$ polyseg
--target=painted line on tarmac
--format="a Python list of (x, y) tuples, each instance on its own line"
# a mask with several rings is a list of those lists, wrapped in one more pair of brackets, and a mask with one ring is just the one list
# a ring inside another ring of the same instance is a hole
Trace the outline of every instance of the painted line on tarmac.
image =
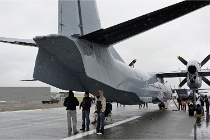
[[(76, 135), (66, 138), (60, 140), (71, 140), (81, 138), (85, 136), (90, 135), (96, 133), (96, 130), (94, 129), (89, 131), (81, 133), (80, 133)], [(106, 129), (114, 127), (120, 125), (129, 121), (135, 120), (136, 119), (142, 116), (134, 116), (136, 117), (129, 118), (115, 123), (111, 124), (105, 126), (104, 129)]]
[(8, 111), (0, 112), (1, 113), (14, 113), (17, 112), (15, 113), (22, 112), (29, 112), (38, 111), (49, 110), (53, 110), (62, 109), (65, 107), (59, 107), (57, 108), (48, 108), (38, 109), (34, 109), (22, 110), (12, 111)]

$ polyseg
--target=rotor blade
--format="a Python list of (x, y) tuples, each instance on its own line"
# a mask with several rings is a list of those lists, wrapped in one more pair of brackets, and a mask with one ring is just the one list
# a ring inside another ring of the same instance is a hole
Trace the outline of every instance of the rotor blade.
[(201, 63), (201, 68), (210, 58), (210, 53)]
[(181, 56), (177, 56), (178, 59), (185, 65), (187, 65), (188, 62), (183, 58)]
[(202, 79), (206, 84), (210, 86), (210, 82), (207, 78), (203, 77), (202, 78)]
[(186, 78), (183, 80), (182, 81), (179, 85), (178, 88), (180, 88), (187, 82), (187, 78)]

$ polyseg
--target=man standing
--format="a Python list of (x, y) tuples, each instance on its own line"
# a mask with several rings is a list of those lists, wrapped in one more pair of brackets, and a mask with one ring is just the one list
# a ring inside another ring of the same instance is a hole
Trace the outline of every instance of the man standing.
[(177, 99), (178, 105), (179, 105), (178, 110), (182, 110), (183, 109), (182, 106), (180, 94)]
[(76, 107), (77, 105), (78, 107), (79, 103), (76, 97), (74, 97), (74, 93), (70, 90), (69, 92), (69, 96), (65, 98), (64, 105), (66, 107), (67, 113), (68, 130), (68, 134), (71, 134), (72, 130), (71, 123), (71, 118), (73, 122), (73, 130), (74, 134), (77, 134), (78, 132), (76, 128), (77, 124), (77, 120)]
[(86, 121), (86, 131), (89, 131), (89, 127), (90, 121), (89, 117), (91, 104), (92, 100), (89, 96), (89, 92), (85, 92), (84, 95), (84, 97), (80, 105), (80, 110), (82, 106), (82, 127), (83, 128), (79, 129), (84, 131), (85, 129), (85, 119)]
[(97, 134), (104, 134), (104, 120), (106, 105), (106, 99), (103, 95), (103, 91), (101, 90), (99, 90), (98, 93), (99, 98), (98, 99), (96, 103), (96, 108), (98, 116), (97, 121), (97, 125), (96, 130)]
[(207, 96), (208, 95), (205, 95), (205, 99), (206, 109), (207, 115), (209, 115), (209, 100)]

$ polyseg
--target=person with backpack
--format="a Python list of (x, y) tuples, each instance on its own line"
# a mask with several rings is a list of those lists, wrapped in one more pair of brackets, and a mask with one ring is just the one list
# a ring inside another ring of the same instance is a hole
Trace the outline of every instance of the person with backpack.
[(74, 94), (70, 89), (68, 97), (66, 97), (63, 105), (66, 107), (67, 112), (67, 116), (68, 130), (68, 134), (71, 134), (72, 131), (71, 120), (73, 121), (73, 130), (74, 134), (77, 134), (78, 132), (76, 128), (77, 124), (77, 119), (76, 106), (80, 105), (79, 104), (79, 103), (76, 97), (74, 97)]
[(99, 98), (98, 99), (96, 103), (96, 110), (98, 115), (97, 122), (96, 133), (99, 134), (104, 134), (104, 123), (105, 115), (106, 103), (106, 99), (103, 95), (103, 91), (101, 90), (99, 90), (98, 93)]
[(90, 121), (89, 117), (91, 104), (92, 100), (89, 96), (89, 92), (85, 92), (84, 95), (84, 97), (80, 105), (80, 110), (82, 106), (82, 127), (83, 128), (79, 129), (85, 131), (85, 121), (86, 123), (86, 131), (89, 131), (89, 127)]

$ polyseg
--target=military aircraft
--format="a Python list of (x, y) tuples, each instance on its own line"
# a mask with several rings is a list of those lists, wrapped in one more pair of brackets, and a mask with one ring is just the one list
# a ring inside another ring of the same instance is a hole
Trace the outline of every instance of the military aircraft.
[(37, 47), (39, 48), (34, 70), (33, 80), (38, 80), (64, 90), (83, 91), (88, 91), (95, 95), (99, 89), (103, 90), (107, 100), (129, 105), (142, 103), (143, 102), (151, 102), (153, 103), (162, 102), (164, 98), (168, 99), (171, 97), (172, 93), (171, 87), (161, 78), (157, 77), (156, 73), (147, 73), (137, 70), (125, 63), (118, 53), (113, 47), (113, 45), (165, 23), (201, 8), (210, 4), (210, 1), (184, 1), (130, 20), (102, 30), (99, 18), (95, 1), (91, 0), (75, 0), (67, 1), (59, 0), (58, 29), (58, 34), (54, 34), (43, 36), (36, 36), (31, 40), (8, 38), (0, 38), (0, 42)]

